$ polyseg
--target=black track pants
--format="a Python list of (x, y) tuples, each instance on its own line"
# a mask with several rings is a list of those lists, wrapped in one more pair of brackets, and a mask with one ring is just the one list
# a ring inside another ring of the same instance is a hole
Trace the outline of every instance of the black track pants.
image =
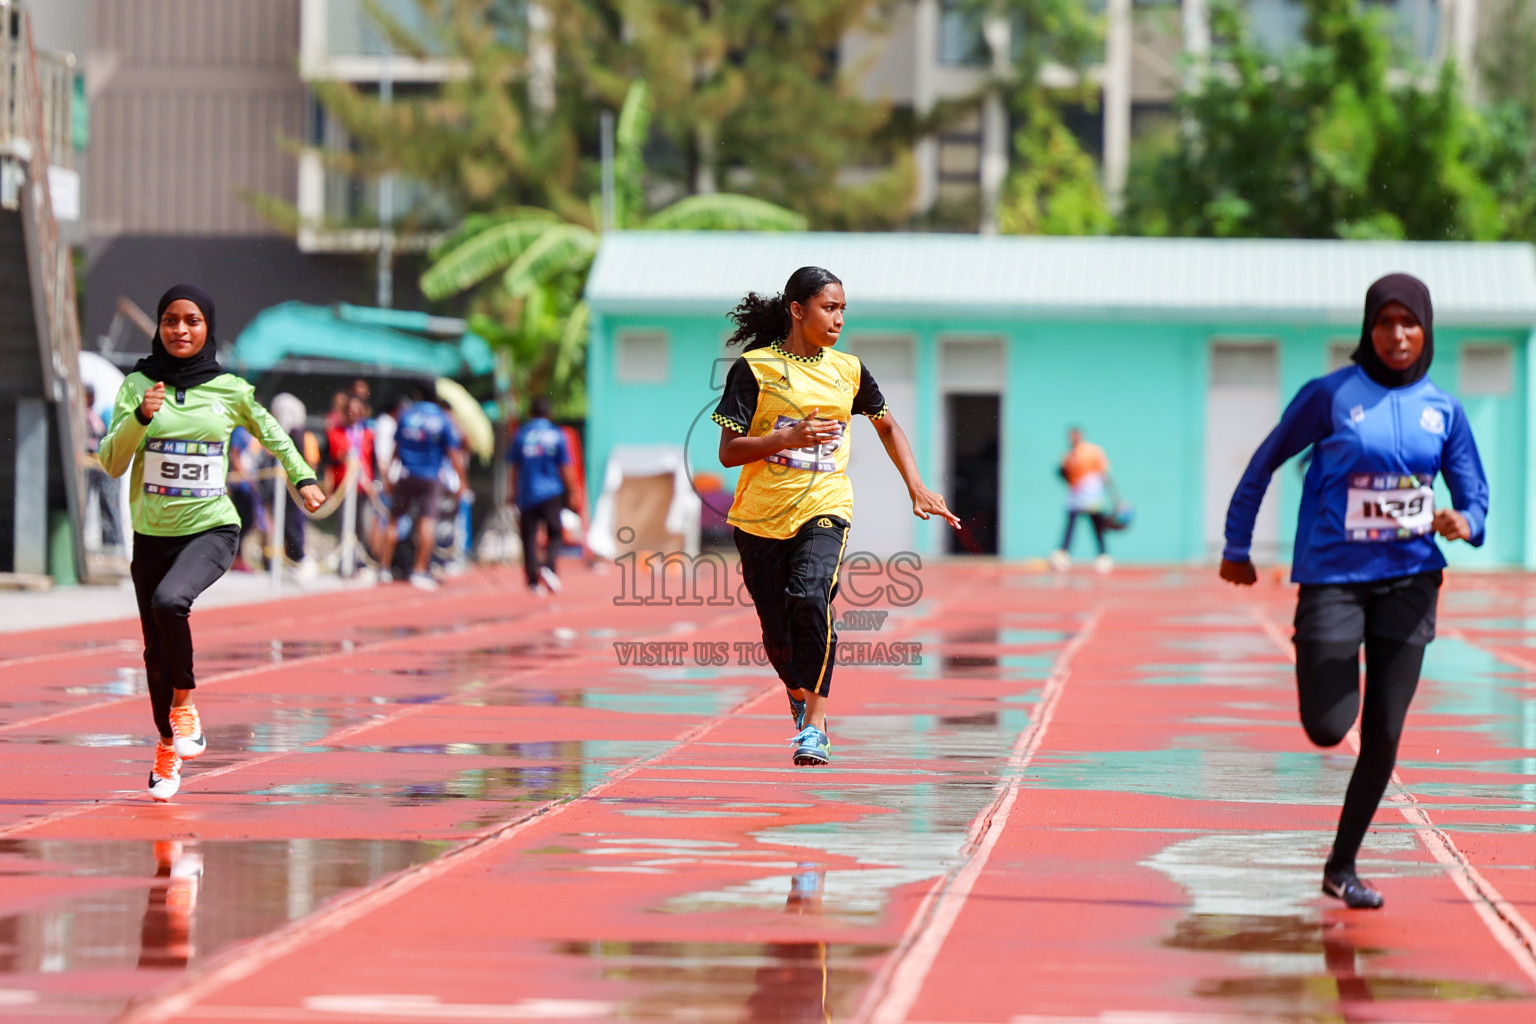
[[(1418, 685), (1426, 645), (1433, 637), (1441, 573), (1434, 572), (1364, 584), (1302, 587), (1296, 617), (1297, 682), (1301, 720), (1311, 741), (1328, 748), (1342, 741), (1359, 714), (1361, 750), (1348, 786), (1329, 866), (1352, 866), (1392, 773), (1408, 710)], [(1359, 654), (1362, 642), (1365, 650), (1365, 683), (1362, 707)]]
[(194, 689), (193, 652), (189, 616), (193, 601), (228, 570), (233, 562), (240, 532), (236, 526), (223, 526), (183, 537), (159, 537), (135, 533), (131, 569), (145, 642), (144, 657), (155, 723), (162, 737), (169, 739), (173, 735), (169, 715), (175, 689)]
[[(563, 496), (557, 496), (537, 504), (519, 508), (519, 527), (523, 550), (525, 577), (530, 588), (540, 583), (540, 569), (547, 567), (553, 572), (556, 568), (556, 555), (563, 542), (561, 515), (565, 500)], [(539, 529), (542, 524), (546, 540), (546, 550), (543, 562), (539, 560), (537, 542)]]
[(805, 690), (827, 697), (836, 660), (837, 635), (833, 627), (832, 603), (838, 590), (838, 576), (850, 524), (839, 517), (821, 516), (808, 521), (793, 537), (786, 539), (764, 538), (736, 529), (733, 536), (741, 558), (744, 581), (756, 607), (768, 658), (787, 688)]

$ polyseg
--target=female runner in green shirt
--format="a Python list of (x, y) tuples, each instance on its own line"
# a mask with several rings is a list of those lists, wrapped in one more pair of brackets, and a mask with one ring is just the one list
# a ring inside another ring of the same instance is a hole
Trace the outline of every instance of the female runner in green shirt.
[(152, 354), (138, 363), (118, 392), (110, 432), (101, 440), (99, 456), (104, 471), (117, 478), (131, 468), (130, 511), (135, 536), (131, 568), (145, 643), (144, 657), (154, 718), (160, 737), (148, 783), (151, 798), (167, 801), (179, 791), (181, 762), (204, 753), (206, 742), (192, 695), (195, 686), (189, 616), (193, 600), (228, 570), (236, 553), (240, 519), (225, 490), (226, 448), (234, 427), (243, 426), (278, 458), (311, 512), (325, 500), (311, 470), (280, 426), (255, 399), (252, 384), (223, 370), (216, 358), (214, 301), (205, 291), (186, 283), (169, 289), (159, 300)]

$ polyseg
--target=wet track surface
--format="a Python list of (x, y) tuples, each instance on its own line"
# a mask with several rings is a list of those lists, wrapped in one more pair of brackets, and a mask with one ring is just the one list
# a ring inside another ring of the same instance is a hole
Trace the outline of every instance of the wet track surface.
[(757, 637), (749, 607), (614, 606), (620, 579), (575, 571), (560, 598), (536, 601), (510, 572), (477, 573), (427, 596), (402, 585), (196, 613), (199, 701), (210, 744), (169, 806), (144, 797), (151, 729), (133, 621), (0, 636), (0, 1021), (243, 1021), (634, 1020), (718, 1022), (910, 1021), (1127, 1024), (1536, 1021), (1536, 579), (1452, 574), (1401, 754), (1400, 777), (1367, 840), (1360, 868), (1388, 897), (1383, 912), (1349, 912), (1316, 891), (1353, 752), (1312, 750), (1298, 726), (1286, 641), (1293, 589), (1268, 583), (1241, 595), (1201, 573), (1147, 571), (1056, 578), (983, 563), (924, 566), (922, 601), (841, 635), (867, 664), (839, 667), (831, 702), (832, 766), (799, 770), (789, 765), (790, 716), (772, 673), (729, 647)]

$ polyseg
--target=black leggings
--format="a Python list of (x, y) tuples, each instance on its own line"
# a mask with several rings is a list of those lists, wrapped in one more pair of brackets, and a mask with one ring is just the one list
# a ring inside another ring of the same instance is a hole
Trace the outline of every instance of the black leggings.
[[(1425, 647), (1369, 637), (1365, 639), (1366, 676), (1363, 714), (1360, 721), (1360, 753), (1348, 786), (1329, 866), (1353, 866), (1364, 837), (1392, 775), (1406, 716), (1418, 683)], [(1297, 642), (1297, 671), (1301, 718), (1308, 737), (1318, 746), (1331, 747), (1342, 741), (1361, 710), (1359, 644)]]
[(1093, 528), (1099, 554), (1106, 555), (1105, 528), (1105, 517), (1103, 513), (1068, 509), (1063, 539), (1060, 547), (1061, 551), (1070, 553), (1071, 543), (1077, 518), (1081, 516), (1089, 518)]
[(745, 584), (757, 610), (767, 656), (787, 689), (808, 691), (827, 697), (836, 660), (837, 637), (832, 607), (838, 588), (838, 575), (850, 524), (839, 517), (821, 516), (807, 522), (791, 539), (765, 538), (736, 529), (734, 533)]
[[(519, 526), (522, 545), (526, 581), (531, 588), (539, 583), (541, 567), (555, 571), (557, 552), (563, 541), (563, 530), (561, 522), (561, 512), (564, 506), (564, 497), (557, 496), (540, 503), (519, 509)], [(542, 563), (538, 556), (537, 540), (540, 524), (544, 527), (546, 542), (546, 551)]]
[[(1344, 800), (1329, 867), (1352, 867), (1392, 773), (1408, 710), (1418, 685), (1426, 646), (1433, 638), (1441, 573), (1433, 572), (1363, 584), (1302, 587), (1296, 615), (1296, 665), (1300, 714), (1307, 736), (1318, 746), (1333, 747), (1343, 740), (1359, 714), (1361, 748)], [(1359, 653), (1363, 642), (1365, 653), (1365, 684), (1362, 710)]]
[(131, 569), (145, 643), (144, 658), (155, 723), (162, 737), (168, 740), (173, 736), (169, 715), (176, 689), (195, 689), (189, 615), (193, 601), (231, 567), (238, 543), (239, 527), (223, 526), (183, 537), (159, 537), (135, 533)]

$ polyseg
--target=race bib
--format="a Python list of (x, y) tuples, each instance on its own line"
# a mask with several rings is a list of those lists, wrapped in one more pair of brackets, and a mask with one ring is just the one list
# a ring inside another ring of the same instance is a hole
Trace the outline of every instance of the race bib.
[(1354, 542), (1396, 541), (1424, 535), (1431, 531), (1435, 511), (1432, 475), (1388, 475), (1354, 475), (1350, 476), (1345, 521), (1346, 538)]
[[(845, 424), (835, 420), (837, 437), (821, 444), (802, 448), (785, 449), (764, 459), (768, 463), (816, 472), (833, 472), (837, 467), (832, 455), (840, 448)], [(778, 416), (774, 426), (775, 431), (792, 425), (800, 421), (794, 417)]]
[(146, 442), (144, 461), (144, 493), (180, 497), (215, 497), (225, 494), (225, 442), (191, 441), (168, 439), (151, 439)]

